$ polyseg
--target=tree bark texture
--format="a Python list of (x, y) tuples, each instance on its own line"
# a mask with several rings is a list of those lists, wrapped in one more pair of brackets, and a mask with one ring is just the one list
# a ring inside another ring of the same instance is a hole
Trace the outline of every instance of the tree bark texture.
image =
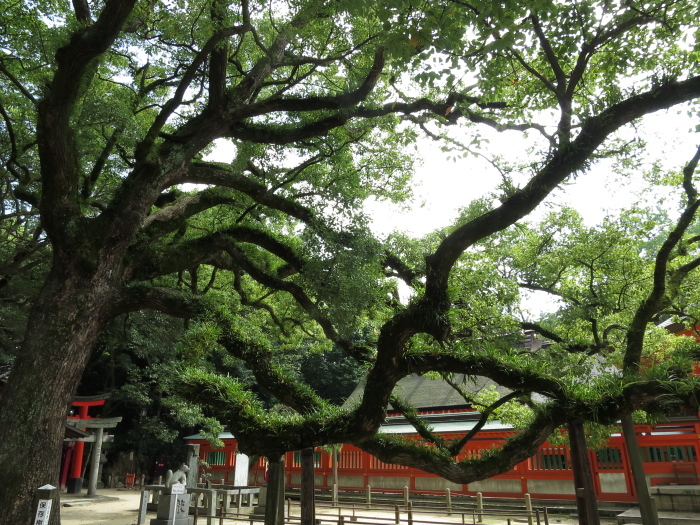
[(580, 525), (600, 525), (600, 521), (596, 501), (589, 454), (586, 442), (582, 420), (571, 420), (568, 424), (570, 447), (576, 497), (576, 502)]
[(658, 525), (659, 522), (656, 510), (651, 498), (643, 468), (641, 452), (638, 443), (633, 421), (631, 415), (624, 415), (621, 420), (623, 435), (628, 453), (631, 470), (643, 525)]
[[(105, 310), (111, 296), (107, 287), (92, 285), (90, 279), (84, 280), (62, 269), (52, 272), (33, 309), (22, 350), (13, 365), (13, 370), (0, 401), (0, 461), (5, 477), (0, 487), (0, 525), (13, 525), (24, 523), (32, 511), (31, 506), (37, 488), (47, 484), (58, 486), (62, 443), (64, 436), (64, 422), (91, 350), (106, 321)], [(51, 525), (59, 523), (59, 511), (51, 515)], [(54, 509), (60, 509), (57, 501)]]
[(301, 525), (315, 525), (315, 489), (314, 466), (314, 448), (306, 448), (301, 451), (301, 483), (300, 494), (301, 516)]
[(269, 466), (268, 487), (265, 514), (265, 525), (284, 525), (284, 506), (285, 484), (285, 458), (284, 454), (268, 456)]

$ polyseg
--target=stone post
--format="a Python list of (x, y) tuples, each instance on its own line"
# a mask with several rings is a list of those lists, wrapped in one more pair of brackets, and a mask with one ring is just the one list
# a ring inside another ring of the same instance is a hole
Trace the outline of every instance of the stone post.
[(188, 466), (189, 470), (186, 481), (186, 489), (196, 488), (197, 480), (199, 476), (199, 462), (200, 444), (189, 444), (187, 447), (187, 456), (186, 465)]
[(146, 520), (146, 515), (150, 493), (150, 490), (144, 490), (141, 492), (139, 508), (138, 512), (137, 525), (143, 525)]
[(531, 497), (529, 493), (524, 494), (525, 503), (525, 507), (528, 514), (528, 524), (530, 525), (534, 525), (532, 508)]
[(35, 508), (36, 508), (34, 521), (31, 523), (34, 525), (48, 525), (54, 501), (57, 501), (58, 497), (58, 490), (53, 486), (48, 484), (37, 489), (37, 492)]
[(96, 491), (100, 464), (101, 450), (103, 438), (104, 428), (99, 427), (95, 429), (94, 435), (95, 439), (94, 445), (92, 448), (92, 457), (87, 496), (96, 496)]
[(236, 453), (235, 456), (234, 473), (233, 486), (248, 486), (249, 480), (248, 481), (249, 465), (249, 457), (245, 454), (240, 453)]

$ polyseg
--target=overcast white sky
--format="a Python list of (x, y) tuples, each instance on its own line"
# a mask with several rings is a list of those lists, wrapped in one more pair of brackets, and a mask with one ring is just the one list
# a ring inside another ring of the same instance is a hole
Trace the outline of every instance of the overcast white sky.
[[(394, 205), (388, 202), (368, 202), (365, 208), (373, 219), (373, 228), (379, 235), (386, 235), (397, 229), (418, 236), (449, 225), (455, 220), (461, 207), (465, 207), (474, 199), (492, 192), (501, 180), (497, 170), (484, 160), (472, 157), (453, 162), (440, 149), (440, 144), (425, 140), (418, 144), (418, 155), (423, 161), (417, 165), (414, 181), (416, 196), (409, 210), (404, 210), (405, 205)], [(636, 191), (641, 185), (636, 179), (642, 172), (629, 174), (622, 185), (617, 173), (605, 162), (599, 162), (593, 169), (578, 176), (575, 180), (555, 192), (549, 201), (569, 205), (578, 210), (590, 226), (600, 223), (605, 217), (633, 204)], [(650, 160), (659, 159), (667, 169), (680, 169), (693, 155), (700, 140), (700, 133), (689, 131), (698, 123), (672, 109), (649, 116), (637, 127), (648, 140), (647, 156)], [(490, 140), (487, 151), (509, 158), (524, 157), (526, 144), (519, 141), (519, 133), (509, 132), (500, 134), (484, 130)], [(231, 163), (234, 153), (228, 141), (218, 141), (217, 147), (205, 159)]]
[[(385, 202), (368, 204), (367, 210), (374, 218), (374, 226), (377, 233), (386, 234), (395, 229), (422, 235), (449, 224), (457, 217), (459, 208), (466, 206), (472, 199), (488, 194), (500, 183), (500, 177), (497, 171), (485, 161), (473, 158), (459, 160), (455, 163), (441, 152), (439, 146), (429, 142), (423, 142), (419, 147), (419, 154), (423, 159), (423, 165), (417, 168), (415, 177), (416, 191), (416, 205), (409, 211), (403, 211), (398, 207)], [(556, 191), (550, 201), (568, 204), (579, 211), (589, 225), (598, 224), (607, 216), (633, 204), (640, 182), (633, 180), (642, 174), (634, 172), (622, 188), (617, 173), (611, 170), (610, 163), (601, 162), (588, 172), (580, 175), (571, 183)], [(697, 124), (684, 115), (679, 115), (674, 111), (660, 112), (646, 118), (638, 128), (648, 139), (649, 145), (646, 152), (649, 159), (659, 159), (667, 169), (678, 169), (691, 159), (700, 140), (700, 133), (688, 131)], [(516, 134), (494, 134), (490, 144), (500, 155), (523, 155), (522, 146), (516, 151), (518, 143)]]

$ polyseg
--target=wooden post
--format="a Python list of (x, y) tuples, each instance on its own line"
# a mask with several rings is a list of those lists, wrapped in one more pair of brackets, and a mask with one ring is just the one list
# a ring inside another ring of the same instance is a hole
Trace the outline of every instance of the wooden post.
[(576, 501), (580, 525), (600, 525), (600, 521), (597, 506), (588, 451), (586, 443), (582, 420), (570, 420), (568, 424), (571, 458), (574, 478)]
[(301, 521), (301, 525), (314, 525), (315, 521), (315, 490), (314, 467), (314, 452), (313, 448), (306, 448), (301, 451), (301, 484), (300, 489)]
[(407, 509), (407, 515), (408, 525), (413, 525), (413, 521), (412, 504), (411, 502), (408, 502)]
[(397, 504), (395, 507), (395, 522), (397, 525), (400, 524), (400, 508)]
[(451, 507), (452, 509), (451, 500), (451, 490), (448, 488), (446, 488), (446, 502), (447, 514), (451, 516)]
[(658, 516), (656, 510), (649, 492), (647, 483), (643, 468), (641, 452), (639, 448), (633, 421), (631, 415), (626, 415), (621, 418), (622, 428), (622, 432), (626, 445), (630, 468), (636, 492), (642, 523), (644, 525), (659, 525)]

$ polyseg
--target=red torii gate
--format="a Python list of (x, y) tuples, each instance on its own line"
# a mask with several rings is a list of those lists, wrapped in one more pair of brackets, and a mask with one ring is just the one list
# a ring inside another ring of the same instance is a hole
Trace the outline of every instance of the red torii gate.
[[(66, 486), (68, 493), (75, 494), (79, 494), (82, 488), (83, 480), (82, 474), (83, 470), (84, 441), (75, 441), (72, 447), (66, 447), (65, 454), (61, 470), (60, 482), (61, 486)], [(93, 419), (88, 412), (90, 407), (99, 406), (104, 405), (109, 393), (95, 396), (76, 396), (72, 404), (73, 407), (78, 408), (78, 415), (69, 415), (67, 419)]]

